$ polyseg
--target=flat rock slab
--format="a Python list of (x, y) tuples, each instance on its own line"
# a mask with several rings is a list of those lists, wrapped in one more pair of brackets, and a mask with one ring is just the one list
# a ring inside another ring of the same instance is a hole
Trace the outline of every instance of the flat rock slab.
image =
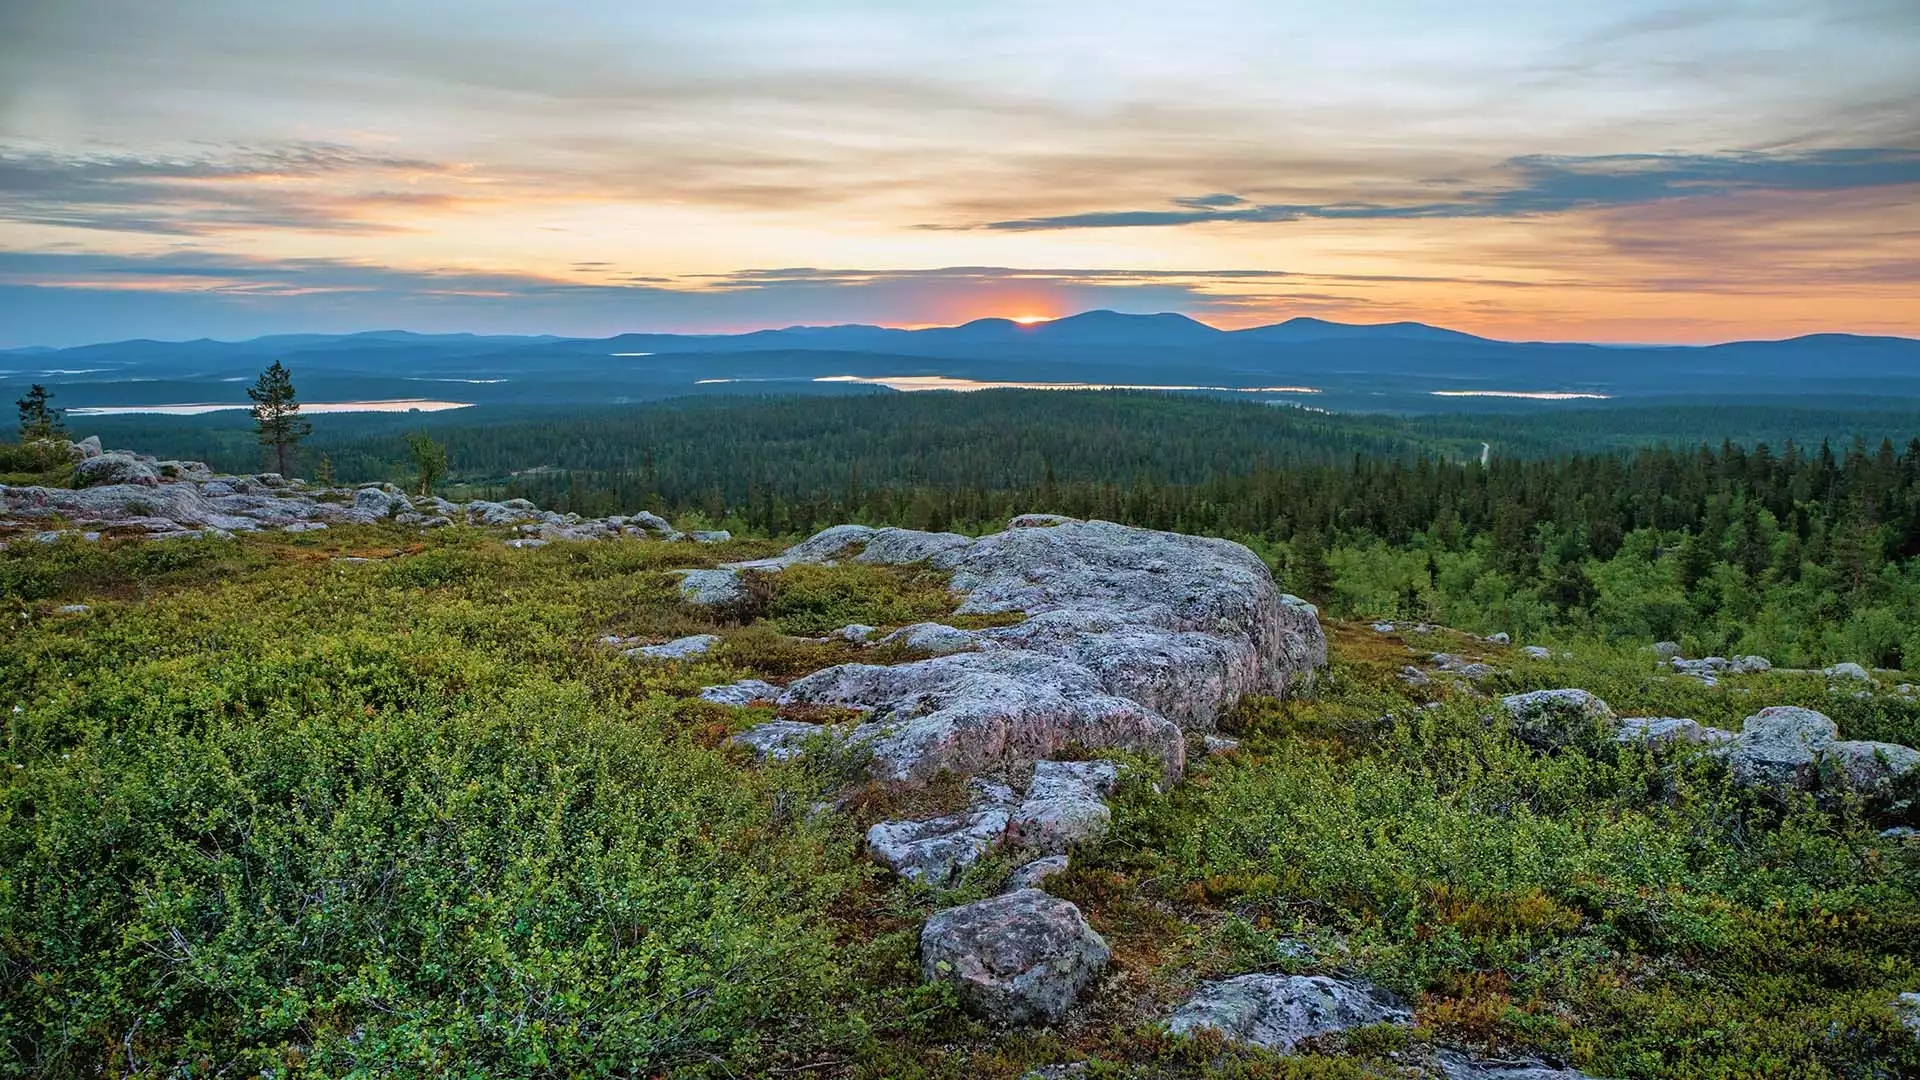
[(1413, 1013), (1398, 998), (1368, 984), (1319, 976), (1249, 974), (1206, 984), (1168, 1020), (1168, 1029), (1176, 1033), (1190, 1033), (1213, 1028), (1229, 1040), (1284, 1052), (1309, 1037), (1382, 1023), (1410, 1025)]
[(684, 637), (660, 644), (625, 650), (625, 656), (649, 659), (682, 659), (705, 654), (722, 640), (717, 634), (699, 634)]
[(703, 687), (698, 695), (701, 700), (729, 705), (742, 706), (777, 700), (782, 692), (781, 688), (765, 681), (754, 679), (747, 679), (731, 684)]
[(1044, 854), (1063, 854), (1073, 846), (1099, 839), (1106, 833), (1112, 814), (1105, 801), (1118, 783), (1118, 768), (1110, 761), (1043, 761), (1037, 763), (1033, 781), (1010, 822), (1010, 835), (1021, 844)]
[(964, 1007), (985, 1018), (1011, 1024), (1047, 1023), (1059, 1020), (1073, 1004), (1082, 990), (1106, 968), (1111, 954), (1105, 940), (1088, 925), (1077, 906), (1035, 889), (1024, 889), (937, 913), (930, 918), (920, 935), (920, 961), (923, 978), (953, 984)]
[(1597, 1080), (1587, 1074), (1572, 1069), (1555, 1067), (1536, 1059), (1480, 1059), (1455, 1051), (1442, 1051), (1436, 1056), (1446, 1080)]
[(1004, 808), (990, 807), (926, 821), (890, 821), (874, 824), (866, 834), (867, 851), (875, 860), (908, 880), (937, 886), (949, 884), (1004, 841), (1010, 817)]

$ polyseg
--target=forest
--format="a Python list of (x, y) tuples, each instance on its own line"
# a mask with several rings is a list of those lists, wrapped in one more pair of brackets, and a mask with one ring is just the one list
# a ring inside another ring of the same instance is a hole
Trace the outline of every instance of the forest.
[[(1680, 641), (1697, 655), (1738, 650), (1793, 665), (1851, 661), (1894, 668), (1920, 659), (1920, 435), (1911, 410), (1799, 406), (1666, 406), (1428, 417), (1354, 416), (1196, 396), (1136, 393), (1008, 393), (702, 398), (620, 408), (322, 417), (304, 451), (309, 465), (321, 454), (344, 482), (404, 478), (409, 434), (426, 432), (449, 449), (451, 487), (460, 494), (516, 497), (592, 515), (648, 508), (755, 535), (797, 536), (843, 520), (980, 533), (1018, 512), (1045, 511), (1232, 538), (1260, 550), (1290, 588), (1347, 617), (1427, 620), (1464, 629)], [(259, 450), (243, 418), (123, 417), (87, 419), (113, 443), (238, 469), (257, 467)]]

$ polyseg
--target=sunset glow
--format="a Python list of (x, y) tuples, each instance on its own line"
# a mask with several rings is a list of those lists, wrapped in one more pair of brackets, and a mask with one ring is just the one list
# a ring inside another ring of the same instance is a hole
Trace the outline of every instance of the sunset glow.
[(157, 6), (73, 0), (24, 6), (0, 42), (0, 348), (141, 336), (180, 338), (381, 327), (489, 332), (727, 331), (798, 324), (950, 325), (1004, 311), (1023, 325), (1086, 309), (1184, 313), (1230, 329), (1306, 315), (1355, 322), (1417, 320), (1508, 339), (1697, 342), (1818, 332), (1920, 334), (1920, 140), (1902, 103), (1920, 99), (1920, 45), (1908, 5), (1862, 0), (1764, 6), (1661, 0), (1583, 6), (1466, 4), (1439, 35), (1409, 32), (1431, 13), (1405, 0), (1345, 6), (1217, 1), (1199, 19), (1147, 4), (749, 4), (752, 16), (717, 20), (696, 9), (580, 0), (563, 17), (480, 3), (451, 20), (413, 6), (350, 0), (322, 6), (207, 0)]

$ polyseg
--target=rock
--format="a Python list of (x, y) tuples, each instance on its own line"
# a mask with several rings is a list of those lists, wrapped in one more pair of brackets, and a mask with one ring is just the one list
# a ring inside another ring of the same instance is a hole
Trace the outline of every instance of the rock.
[(789, 703), (810, 703), (869, 708), (871, 716), (852, 733), (874, 751), (873, 771), (879, 779), (925, 781), (944, 771), (968, 776), (998, 765), (1044, 759), (1069, 745), (1133, 749), (1160, 760), (1169, 779), (1178, 778), (1184, 759), (1184, 737), (1174, 723), (1130, 700), (1108, 694), (1098, 680), (1083, 667), (1032, 652), (1011, 649), (953, 655), (892, 666), (849, 664), (828, 668), (791, 683), (782, 700)]
[(1763, 673), (1771, 671), (1773, 666), (1766, 657), (1755, 655), (1748, 655), (1735, 658), (1730, 669), (1737, 674), (1752, 674)]
[(1584, 742), (1602, 734), (1611, 736), (1617, 724), (1613, 711), (1598, 697), (1582, 689), (1554, 689), (1511, 695), (1501, 700), (1504, 708), (1512, 720), (1515, 737), (1533, 748), (1544, 750)]
[(97, 458), (105, 453), (100, 437), (96, 435), (87, 437), (72, 445), (78, 449), (83, 460)]
[(1539, 660), (1546, 660), (1551, 659), (1551, 651), (1545, 647), (1534, 645), (1529, 645), (1522, 648), (1523, 655), (1530, 659)]
[(911, 650), (937, 656), (948, 655), (977, 648), (976, 636), (972, 632), (933, 622), (924, 622), (909, 625), (888, 635), (881, 640), (881, 644), (897, 644)]
[(741, 706), (777, 700), (782, 691), (778, 686), (756, 679), (747, 679), (732, 684), (703, 687), (697, 696), (702, 700), (723, 704)]
[(353, 509), (373, 514), (377, 518), (390, 518), (413, 509), (410, 501), (404, 493), (390, 492), (378, 487), (365, 487), (355, 491), (352, 505)]
[(1007, 891), (1029, 888), (1037, 888), (1046, 879), (1066, 871), (1069, 865), (1068, 855), (1058, 854), (1036, 859), (1018, 868), (1010, 874), (1006, 884)]
[(1894, 826), (1881, 831), (1877, 836), (1882, 840), (1905, 841), (1920, 838), (1920, 829), (1908, 826)]
[(1494, 676), (1499, 673), (1492, 665), (1482, 662), (1463, 663), (1450, 669), (1443, 669), (1449, 674), (1453, 674), (1472, 682), (1479, 682)]
[(1050, 527), (1057, 525), (1079, 523), (1078, 519), (1056, 514), (1040, 513), (1029, 513), (1015, 516), (1008, 523), (1009, 529)]
[(68, 604), (60, 606), (56, 609), (56, 613), (62, 615), (79, 615), (88, 613), (91, 609), (89, 605), (83, 604)]
[(1702, 726), (1692, 719), (1663, 717), (1633, 717), (1621, 719), (1619, 729), (1615, 736), (1616, 741), (1623, 743), (1639, 743), (1651, 746), (1688, 745), (1719, 745), (1736, 738), (1733, 733), (1721, 729)]
[(1396, 628), (1395, 624), (1388, 622), (1377, 622), (1370, 625), (1373, 632), (1385, 634), (1394, 632)]
[(1009, 816), (1004, 808), (992, 807), (921, 822), (881, 821), (866, 832), (867, 851), (874, 859), (909, 880), (937, 886), (949, 884), (984, 855), (1000, 845), (1007, 831)]
[(151, 487), (159, 485), (159, 473), (153, 466), (130, 455), (118, 453), (104, 453), (80, 462), (73, 471), (73, 483), (76, 488), (89, 488), (114, 485), (128, 485)]
[(1431, 685), (1432, 679), (1428, 674), (1419, 668), (1412, 665), (1405, 665), (1397, 676), (1411, 687), (1425, 687)]
[(739, 572), (729, 569), (695, 570), (684, 572), (680, 585), (681, 596), (686, 602), (709, 607), (728, 607), (742, 604), (749, 598), (746, 584)]
[(1456, 1051), (1444, 1050), (1436, 1055), (1445, 1080), (1595, 1080), (1587, 1074), (1570, 1069), (1557, 1068), (1535, 1058), (1501, 1059), (1479, 1059)]
[(726, 530), (696, 530), (688, 534), (694, 542), (705, 544), (714, 544), (726, 542), (732, 540), (732, 534)]
[(711, 634), (698, 634), (675, 639), (669, 642), (626, 650), (624, 655), (637, 658), (660, 659), (682, 659), (704, 654), (721, 641), (720, 635)]
[(1103, 798), (1111, 794), (1118, 780), (1118, 768), (1110, 761), (1039, 761), (1025, 797), (1010, 821), (1009, 832), (1012, 838), (1026, 846), (1047, 854), (1062, 854), (1075, 845), (1096, 840), (1105, 834), (1112, 816)]
[(1508, 645), (1511, 641), (1510, 635), (1504, 632), (1498, 632), (1487, 636), (1486, 640), (1490, 643), (1500, 645)]
[(1015, 1024), (1056, 1021), (1065, 1015), (1083, 989), (1104, 970), (1111, 956), (1106, 942), (1090, 928), (1076, 906), (1033, 888), (1020, 890), (934, 914), (920, 935), (920, 963), (924, 979), (952, 984), (964, 1006), (986, 1019)]
[(972, 538), (953, 533), (932, 533), (900, 528), (884, 528), (873, 531), (867, 538), (864, 548), (854, 561), (891, 565), (902, 565), (930, 561), (940, 554), (967, 547), (974, 543)]
[(1208, 733), (1203, 736), (1203, 750), (1209, 755), (1223, 755), (1237, 750), (1240, 746), (1240, 741), (1230, 737), (1213, 733)]
[(1831, 680), (1840, 680), (1866, 682), (1872, 683), (1872, 674), (1859, 664), (1851, 662), (1844, 662), (1823, 669), (1822, 674)]
[(1822, 767), (1831, 774), (1823, 777), (1823, 786), (1830, 781), (1866, 795), (1885, 794), (1898, 781), (1920, 768), (1920, 751), (1898, 744), (1867, 741), (1834, 741), (1821, 750)]
[(543, 547), (549, 542), (545, 539), (535, 538), (518, 538), (505, 541), (505, 547), (516, 549), (527, 549)]
[(878, 630), (874, 627), (863, 624), (849, 624), (830, 632), (826, 637), (831, 640), (840, 640), (856, 644), (866, 644)]
[(651, 532), (678, 535), (677, 530), (665, 519), (653, 513), (646, 511), (641, 511), (628, 517), (628, 523)]
[(1019, 1080), (1078, 1080), (1088, 1075), (1088, 1066), (1084, 1063), (1071, 1063), (1045, 1066), (1029, 1070)]
[(1266, 974), (1249, 974), (1203, 985), (1197, 994), (1170, 1017), (1168, 1030), (1185, 1034), (1211, 1028), (1233, 1041), (1285, 1052), (1305, 1038), (1374, 1024), (1411, 1024), (1412, 1012), (1394, 996), (1367, 984), (1325, 977)]
[(797, 756), (802, 752), (805, 743), (815, 738), (838, 734), (834, 729), (818, 724), (787, 720), (774, 720), (754, 727), (729, 738), (728, 744), (741, 746), (764, 760), (785, 761)]
[(1678, 643), (1670, 641), (1663, 641), (1653, 644), (1653, 650), (1656, 656), (1660, 661), (1664, 662), (1683, 657), (1683, 649)]
[(758, 569), (776, 570), (803, 563), (829, 563), (858, 545), (862, 545), (877, 531), (868, 526), (849, 524), (828, 527), (775, 557), (730, 564), (725, 568), (735, 570)]
[(1916, 1040), (1920, 1040), (1920, 992), (1907, 992), (1899, 995), (1895, 1005), (1896, 1012), (1904, 1026), (1914, 1033)]
[(1745, 786), (1804, 790), (1812, 788), (1818, 779), (1819, 752), (1837, 740), (1838, 728), (1831, 719), (1810, 709), (1778, 705), (1746, 718), (1739, 736), (1725, 746), (1725, 760), (1735, 781)]

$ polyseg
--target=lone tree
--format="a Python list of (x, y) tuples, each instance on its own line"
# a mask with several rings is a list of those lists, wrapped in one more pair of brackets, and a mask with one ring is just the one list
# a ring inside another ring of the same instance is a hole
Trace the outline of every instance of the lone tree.
[(445, 477), (448, 466), (447, 448), (424, 433), (408, 433), (406, 437), (418, 479), (419, 495), (431, 495), (433, 486)]
[(21, 442), (50, 439), (63, 435), (62, 410), (50, 407), (48, 403), (52, 395), (42, 384), (33, 384), (27, 394), (16, 402), (19, 412), (19, 430)]
[(283, 477), (288, 472), (288, 450), (312, 432), (311, 425), (300, 418), (296, 393), (288, 371), (277, 359), (260, 377), (256, 384), (247, 391), (254, 404), (251, 415), (256, 425), (259, 443), (274, 448), (278, 471)]

